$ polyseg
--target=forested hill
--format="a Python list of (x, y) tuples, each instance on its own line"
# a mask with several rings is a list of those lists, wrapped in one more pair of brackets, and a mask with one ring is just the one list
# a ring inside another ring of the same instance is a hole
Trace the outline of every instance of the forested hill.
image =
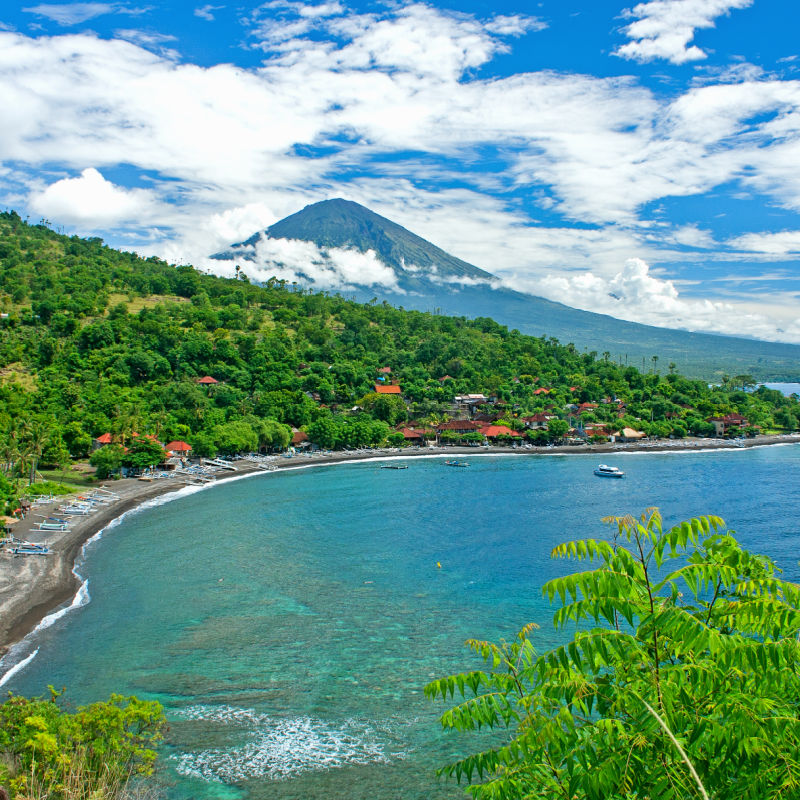
[[(501, 401), (493, 410), (513, 426), (521, 416), (548, 408), (564, 419), (566, 404), (614, 399), (585, 418), (613, 415), (614, 422), (661, 435), (709, 431), (708, 415), (739, 410), (764, 428), (797, 426), (797, 403), (763, 389), (753, 395), (739, 390), (750, 379), (741, 375), (720, 390), (670, 373), (670, 366), (653, 360), (650, 375), (550, 339), (525, 336), (484, 318), (471, 321), (291, 290), (277, 281), (258, 287), (244, 279), (225, 279), (111, 249), (98, 239), (61, 236), (44, 226), (28, 226), (14, 212), (0, 214), (0, 435), (6, 467), (28, 448), (52, 464), (87, 455), (93, 437), (110, 432), (122, 441), (133, 431), (151, 433), (163, 441), (185, 439), (199, 452), (226, 452), (285, 444), (289, 426), (306, 429), (315, 441), (330, 447), (385, 442), (391, 426), (408, 417), (428, 426), (444, 418), (456, 394), (481, 393)], [(375, 394), (375, 384), (383, 367), (400, 386), (407, 405)], [(204, 375), (220, 382), (210, 389), (197, 382)], [(350, 413), (359, 404), (364, 413)]]

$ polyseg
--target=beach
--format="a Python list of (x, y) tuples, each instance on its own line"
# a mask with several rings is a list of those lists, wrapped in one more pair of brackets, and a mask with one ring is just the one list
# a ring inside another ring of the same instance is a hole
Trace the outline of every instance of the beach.
[[(51, 551), (47, 556), (14, 556), (8, 552), (0, 552), (0, 656), (34, 629), (45, 616), (73, 599), (81, 584), (73, 570), (85, 543), (115, 519), (148, 501), (185, 488), (179, 479), (163, 478), (148, 482), (132, 479), (109, 481), (102, 485), (119, 497), (114, 503), (102, 506), (86, 517), (76, 517), (69, 531), (30, 533), (38, 519), (34, 514), (51, 515), (63, 500), (35, 508), (27, 518), (13, 527), (15, 538), (47, 543)], [(540, 448), (484, 447), (389, 448), (369, 450), (276, 456), (269, 461), (269, 470), (281, 470), (372, 459), (457, 456), (461, 458), (488, 454), (503, 455), (597, 454), (607, 456), (622, 452), (688, 451), (693, 452), (716, 449), (740, 449), (760, 446), (800, 442), (800, 435), (786, 436), (758, 436), (740, 443), (705, 439), (661, 440), (623, 444), (564, 446)], [(253, 474), (264, 474), (259, 464), (248, 461), (233, 462), (237, 471), (220, 473), (209, 486)]]

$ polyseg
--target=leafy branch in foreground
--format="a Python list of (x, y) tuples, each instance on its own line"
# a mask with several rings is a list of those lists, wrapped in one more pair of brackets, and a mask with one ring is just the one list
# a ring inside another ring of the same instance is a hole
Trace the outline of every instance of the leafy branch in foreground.
[(553, 556), (591, 562), (589, 569), (548, 582), (542, 591), (559, 605), (553, 620), (559, 629), (574, 623), (577, 630), (569, 643), (539, 655), (532, 645), (529, 625), (510, 643), (467, 642), (483, 657), (487, 668), (434, 681), (425, 688), (427, 697), (463, 700), (440, 718), (445, 728), (463, 731), (487, 728), (508, 730), (503, 744), (445, 766), (439, 773), (469, 783), (470, 794), (481, 800), (539, 799), (588, 800), (715, 798), (722, 800), (764, 800), (800, 797), (800, 586), (781, 579), (771, 559), (744, 551), (719, 517), (700, 516), (664, 531), (658, 509), (648, 509), (637, 519), (631, 516), (606, 518), (614, 528), (613, 542), (590, 539), (567, 542), (554, 549)]
[(51, 698), (29, 698), (11, 695), (0, 706), (0, 788), (8, 788), (11, 800), (31, 800), (36, 797), (51, 800), (116, 800), (126, 794), (131, 777), (151, 774), (156, 756), (153, 746), (160, 740), (165, 721), (160, 703), (114, 694), (107, 701), (76, 708), (74, 713), (66, 712), (57, 702), (59, 694), (50, 687)]

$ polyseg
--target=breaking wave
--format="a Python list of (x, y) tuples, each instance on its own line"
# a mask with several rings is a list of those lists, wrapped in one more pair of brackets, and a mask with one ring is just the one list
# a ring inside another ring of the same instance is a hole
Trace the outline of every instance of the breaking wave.
[(352, 765), (386, 763), (406, 757), (399, 738), (393, 735), (393, 725), (350, 719), (334, 723), (307, 716), (288, 718), (274, 717), (249, 709), (226, 706), (194, 706), (174, 712), (171, 716), (177, 719), (238, 727), (237, 734), (246, 733), (246, 742), (227, 748), (213, 748), (173, 756), (177, 771), (183, 775), (229, 784), (255, 778), (286, 779), (311, 771), (322, 771)]

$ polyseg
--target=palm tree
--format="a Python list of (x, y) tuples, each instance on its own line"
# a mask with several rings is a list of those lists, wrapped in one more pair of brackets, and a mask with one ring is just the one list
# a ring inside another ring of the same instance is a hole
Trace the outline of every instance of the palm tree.
[(30, 449), (30, 456), (31, 460), (29, 478), (29, 486), (35, 482), (36, 473), (36, 469), (46, 441), (48, 432), (40, 422), (32, 425), (28, 440)]

